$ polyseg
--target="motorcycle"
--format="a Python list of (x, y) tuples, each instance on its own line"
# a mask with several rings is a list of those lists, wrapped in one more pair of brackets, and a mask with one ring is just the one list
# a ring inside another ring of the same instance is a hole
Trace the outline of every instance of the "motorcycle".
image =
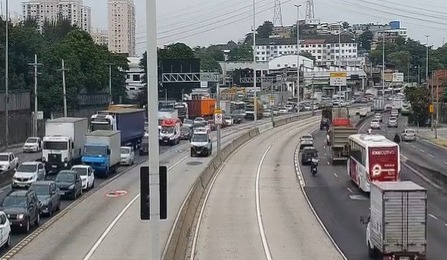
[(318, 172), (317, 165), (318, 167), (318, 159), (313, 158), (311, 164), (311, 172), (314, 177)]

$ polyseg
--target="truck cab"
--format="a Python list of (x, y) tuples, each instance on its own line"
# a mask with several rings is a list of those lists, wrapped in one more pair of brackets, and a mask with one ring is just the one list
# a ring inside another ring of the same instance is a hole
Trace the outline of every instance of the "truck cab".
[(169, 119), (163, 119), (160, 125), (161, 127), (159, 136), (159, 140), (160, 144), (169, 144), (174, 145), (179, 143), (180, 141), (180, 131), (181, 123), (180, 119), (176, 118), (171, 118)]
[(121, 158), (120, 151), (120, 143), (121, 145), (120, 133), (119, 131), (101, 130), (96, 130), (98, 131), (91, 132), (86, 135), (86, 142), (83, 149), (82, 163), (89, 165), (94, 169), (96, 174), (106, 177), (111, 173), (119, 166)]
[(109, 170), (109, 156), (111, 152), (108, 146), (109, 145), (103, 144), (98, 143), (96, 144), (89, 143), (84, 146), (84, 154), (82, 158), (82, 163), (89, 165), (98, 173), (107, 173)]
[(69, 163), (72, 159), (75, 151), (73, 151), (74, 147), (74, 143), (72, 139), (68, 137), (64, 136), (45, 136), (43, 139), (42, 160), (46, 166), (49, 171), (58, 171), (61, 169), (69, 167)]
[(191, 149), (190, 151), (191, 157), (200, 156), (204, 156), (209, 157), (212, 153), (212, 143), (211, 139), (210, 132), (208, 129), (204, 128), (198, 128), (196, 129), (195, 129), (191, 139)]

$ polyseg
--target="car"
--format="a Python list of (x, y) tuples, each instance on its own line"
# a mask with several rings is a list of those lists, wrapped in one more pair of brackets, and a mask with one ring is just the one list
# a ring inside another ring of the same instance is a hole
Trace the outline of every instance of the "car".
[(2, 248), (6, 248), (10, 246), (11, 246), (11, 224), (5, 212), (1, 211), (0, 212), (0, 247)]
[(272, 110), (270, 109), (265, 109), (263, 112), (263, 117), (271, 117), (272, 115)]
[(300, 137), (300, 141), (306, 141), (304, 140), (308, 141), (312, 141), (312, 143), (314, 139), (313, 136), (308, 134), (309, 135), (304, 135)]
[(406, 141), (416, 141), (416, 134), (415, 130), (407, 128), (408, 129), (404, 129), (401, 134), (401, 140), (405, 142)]
[(36, 227), (40, 225), (40, 217), (41, 207), (36, 192), (33, 190), (30, 189), (26, 190), (13, 190), (9, 191), (2, 201), (1, 205), (1, 209), (7, 216), (10, 222), (13, 229), (20, 229), (22, 232), (27, 233), (30, 231), (30, 227), (33, 223)]
[(191, 128), (187, 126), (182, 126), (180, 129), (180, 139), (183, 140), (189, 140), (191, 138), (192, 134), (192, 128)]
[(200, 156), (204, 156), (209, 157), (212, 153), (212, 143), (209, 131), (205, 129), (201, 131), (200, 132), (201, 129), (195, 131), (191, 139), (191, 144), (190, 153), (191, 157)]
[(122, 146), (120, 149), (120, 157), (121, 155), (120, 165), (133, 165), (135, 161), (135, 152), (132, 146)]
[(42, 143), (41, 138), (37, 137), (29, 137), (25, 142), (22, 148), (22, 149), (24, 153), (31, 152), (37, 152), (41, 151), (42, 147)]
[(215, 124), (214, 120), (208, 120), (208, 127), (209, 127), (211, 131), (215, 131), (217, 129), (217, 125)]
[(318, 153), (315, 147), (311, 146), (306, 146), (308, 147), (304, 147), (301, 156), (301, 161), (302, 165), (306, 165), (311, 163), (313, 157), (314, 158), (318, 158)]
[(61, 209), (61, 202), (60, 193), (54, 181), (36, 181), (30, 186), (30, 190), (35, 190), (36, 194), (41, 205), (41, 214), (51, 217), (53, 213)]
[(13, 189), (16, 188), (27, 188), (33, 183), (39, 180), (44, 180), (46, 175), (46, 171), (43, 163), (41, 162), (24, 162), (17, 168), (15, 174), (14, 172), (12, 183), (11, 185)]
[(140, 145), (139, 150), (139, 155), (147, 155), (148, 153), (149, 144), (148, 141), (148, 136), (144, 136)]
[(183, 125), (182, 123), (183, 126), (192, 128), (194, 124), (194, 121), (190, 119), (186, 119), (186, 117), (183, 121)]
[(3, 152), (5, 153), (0, 153), (0, 172), (4, 172), (9, 171), (18, 167), (18, 162), (19, 158), (15, 156), (15, 154), (11, 152)]
[(95, 179), (94, 170), (91, 166), (87, 165), (74, 165), (70, 170), (78, 172), (80, 174), (82, 183), (82, 188), (83, 190), (87, 190), (91, 189), (95, 187)]
[(311, 140), (301, 140), (299, 146), (300, 151), (301, 151), (306, 147), (313, 147), (313, 141)]
[(279, 109), (279, 114), (287, 114), (289, 112), (287, 108), (286, 107), (282, 107), (280, 108)]
[(378, 113), (377, 112), (374, 116), (374, 119), (378, 119), (380, 123), (383, 121), (382, 114)]
[(234, 121), (232, 117), (233, 116), (227, 115), (223, 117), (224, 120), (227, 126), (230, 126), (234, 124)]
[(68, 197), (74, 200), (81, 195), (82, 195), (82, 180), (79, 173), (77, 171), (69, 170), (61, 170), (57, 175), (55, 179), (55, 182), (60, 191), (61, 198), (62, 197)]
[(386, 106), (385, 104), (385, 110), (391, 110), (393, 108), (391, 104), (387, 104)]
[(390, 117), (387, 124), (388, 127), (393, 127), (397, 128), (398, 126), (398, 121), (396, 117)]
[(272, 112), (274, 116), (278, 115), (279, 114), (279, 110), (280, 109), (276, 108), (271, 109), (274, 110)]
[(193, 122), (193, 124), (196, 124), (206, 122), (206, 120), (202, 117), (196, 117)]
[(370, 128), (373, 129), (379, 129), (381, 128), (380, 124), (380, 120), (376, 118), (372, 119), (372, 120), (370, 124)]
[(398, 117), (399, 113), (398, 110), (395, 109), (391, 110), (391, 114), (390, 112), (391, 116), (392, 117)]

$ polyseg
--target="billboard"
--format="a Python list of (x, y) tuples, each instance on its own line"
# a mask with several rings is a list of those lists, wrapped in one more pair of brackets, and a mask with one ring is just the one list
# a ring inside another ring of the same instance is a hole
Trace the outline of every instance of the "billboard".
[(330, 86), (346, 86), (347, 84), (347, 73), (345, 72), (331, 72), (330, 75)]
[(392, 81), (395, 82), (404, 82), (404, 73), (393, 73), (393, 76)]

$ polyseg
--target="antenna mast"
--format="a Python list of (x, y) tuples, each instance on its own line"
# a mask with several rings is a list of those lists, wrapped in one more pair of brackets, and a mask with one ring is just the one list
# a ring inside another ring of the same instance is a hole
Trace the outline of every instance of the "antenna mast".
[(281, 8), (281, 4), (280, 0), (274, 0), (274, 10), (273, 25), (275, 26), (279, 26), (283, 27), (282, 13)]

